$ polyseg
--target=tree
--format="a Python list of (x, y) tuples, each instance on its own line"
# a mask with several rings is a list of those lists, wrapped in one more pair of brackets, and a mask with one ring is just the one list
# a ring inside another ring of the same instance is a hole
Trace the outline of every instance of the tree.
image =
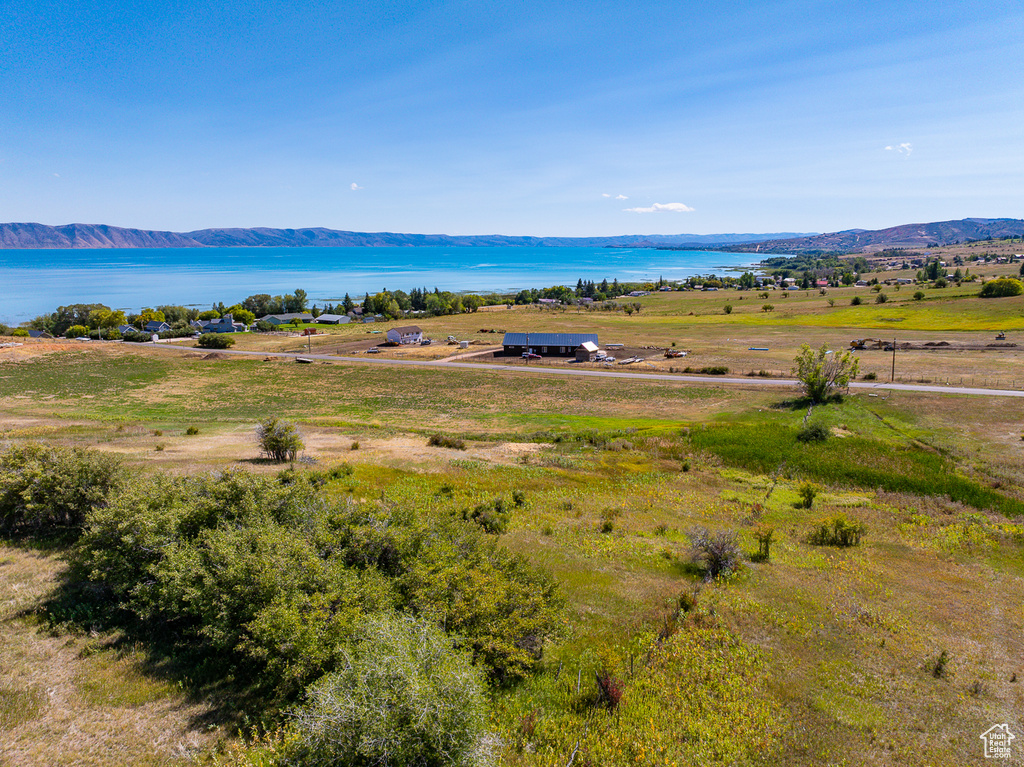
[(987, 282), (983, 285), (979, 295), (983, 298), (1002, 297), (1009, 297), (1021, 295), (1024, 290), (1024, 284), (1019, 280), (1005, 277), (995, 279)]
[(255, 294), (247, 298), (242, 302), (242, 306), (246, 309), (254, 313), (258, 318), (270, 313), (269, 308), (272, 299), (269, 294)]
[(163, 313), (149, 308), (144, 308), (136, 319), (136, 325), (141, 329), (145, 328), (146, 324), (151, 321), (162, 322), (166, 321)]
[(255, 315), (251, 312), (243, 308), (233, 308), (233, 310), (229, 312), (236, 322), (240, 322), (248, 326), (252, 324), (255, 320)]
[(795, 360), (794, 372), (803, 387), (808, 398), (815, 403), (825, 402), (831, 397), (836, 389), (846, 387), (857, 374), (860, 360), (848, 351), (833, 354), (824, 343), (816, 353), (808, 344), (803, 344)]
[(295, 460), (298, 453), (305, 447), (295, 425), (281, 421), (276, 417), (271, 416), (259, 423), (256, 430), (256, 440), (263, 452), (271, 459), (280, 462)]
[(76, 338), (88, 335), (89, 329), (82, 325), (74, 325), (67, 328), (66, 333), (66, 337), (71, 338)]

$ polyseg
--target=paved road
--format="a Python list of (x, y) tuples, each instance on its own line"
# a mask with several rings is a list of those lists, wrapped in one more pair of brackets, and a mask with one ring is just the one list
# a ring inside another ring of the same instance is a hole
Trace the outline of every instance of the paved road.
[[(381, 358), (369, 356), (350, 357), (321, 354), (235, 350), (214, 350), (219, 354), (259, 357), (298, 358), (330, 362), (351, 362), (368, 364), (428, 367), (457, 368), (516, 374), (537, 374), (563, 376), (577, 376), (652, 381), (683, 382), (709, 385), (730, 384), (763, 387), (795, 387), (799, 383), (794, 379), (770, 379), (755, 377), (736, 378), (629, 372), (625, 371), (546, 367), (541, 365), (520, 365), (514, 366), (461, 362), (446, 360), (412, 360)], [(900, 391), (1004, 397), (1024, 397), (1024, 390), (1014, 390), (876, 382), (852, 382), (850, 389), (885, 391)], [(195, 347), (179, 347), (150, 343), (139, 345), (195, 353)]]

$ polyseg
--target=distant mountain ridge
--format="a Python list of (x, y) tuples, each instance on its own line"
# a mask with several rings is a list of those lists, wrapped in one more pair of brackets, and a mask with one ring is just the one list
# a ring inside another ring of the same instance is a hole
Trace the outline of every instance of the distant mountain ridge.
[(184, 235), (172, 232), (150, 231), (115, 227), (106, 225), (72, 224), (54, 227), (35, 223), (0, 224), (0, 249), (40, 248), (160, 248), (201, 247), (199, 243)]
[(467, 246), (600, 247), (656, 247), (663, 246), (718, 247), (732, 244), (802, 236), (798, 233), (680, 235), (628, 235), (608, 237), (543, 237), (492, 235), (474, 235), (456, 236), (440, 234), (372, 233), (335, 230), (320, 227), (295, 229), (255, 228), (214, 228), (182, 233), (143, 230), (91, 224), (70, 224), (56, 227), (35, 223), (0, 223), (0, 249), (244, 247), (298, 247)]
[(770, 254), (799, 254), (811, 252), (836, 253), (869, 253), (891, 248), (925, 248), (930, 245), (942, 246), (959, 242), (1024, 236), (1024, 219), (1000, 219), (968, 218), (964, 220), (902, 225), (879, 230), (853, 229), (839, 232), (791, 238), (772, 238), (757, 242), (738, 243), (728, 249), (740, 252), (752, 252)]

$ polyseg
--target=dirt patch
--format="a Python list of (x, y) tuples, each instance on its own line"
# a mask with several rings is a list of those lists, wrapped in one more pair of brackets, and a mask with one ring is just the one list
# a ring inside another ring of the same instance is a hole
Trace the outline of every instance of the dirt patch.
[(201, 359), (206, 360), (222, 360), (229, 359), (229, 356), (221, 353), (214, 352), (201, 357)]

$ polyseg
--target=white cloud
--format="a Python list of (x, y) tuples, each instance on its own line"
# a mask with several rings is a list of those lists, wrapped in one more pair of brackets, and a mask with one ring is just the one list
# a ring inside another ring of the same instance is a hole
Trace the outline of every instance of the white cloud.
[(609, 197), (613, 196), (607, 193), (602, 193), (602, 197), (607, 198), (611, 198)]
[(912, 144), (908, 142), (904, 142), (895, 146), (889, 145), (885, 147), (885, 151), (896, 151), (904, 155), (909, 156), (913, 150)]
[(52, 173), (53, 177), (60, 178), (60, 174), (56, 173)]
[(687, 212), (691, 212), (695, 209), (682, 203), (655, 203), (649, 207), (640, 207), (624, 209), (625, 212), (643, 213), (664, 212), (676, 212), (680, 213)]
[(615, 197), (616, 200), (625, 200), (629, 199), (627, 196), (620, 194)]
[(355, 191), (363, 189), (364, 188), (360, 186), (356, 183), (355, 182), (351, 183), (350, 188), (354, 192)]

